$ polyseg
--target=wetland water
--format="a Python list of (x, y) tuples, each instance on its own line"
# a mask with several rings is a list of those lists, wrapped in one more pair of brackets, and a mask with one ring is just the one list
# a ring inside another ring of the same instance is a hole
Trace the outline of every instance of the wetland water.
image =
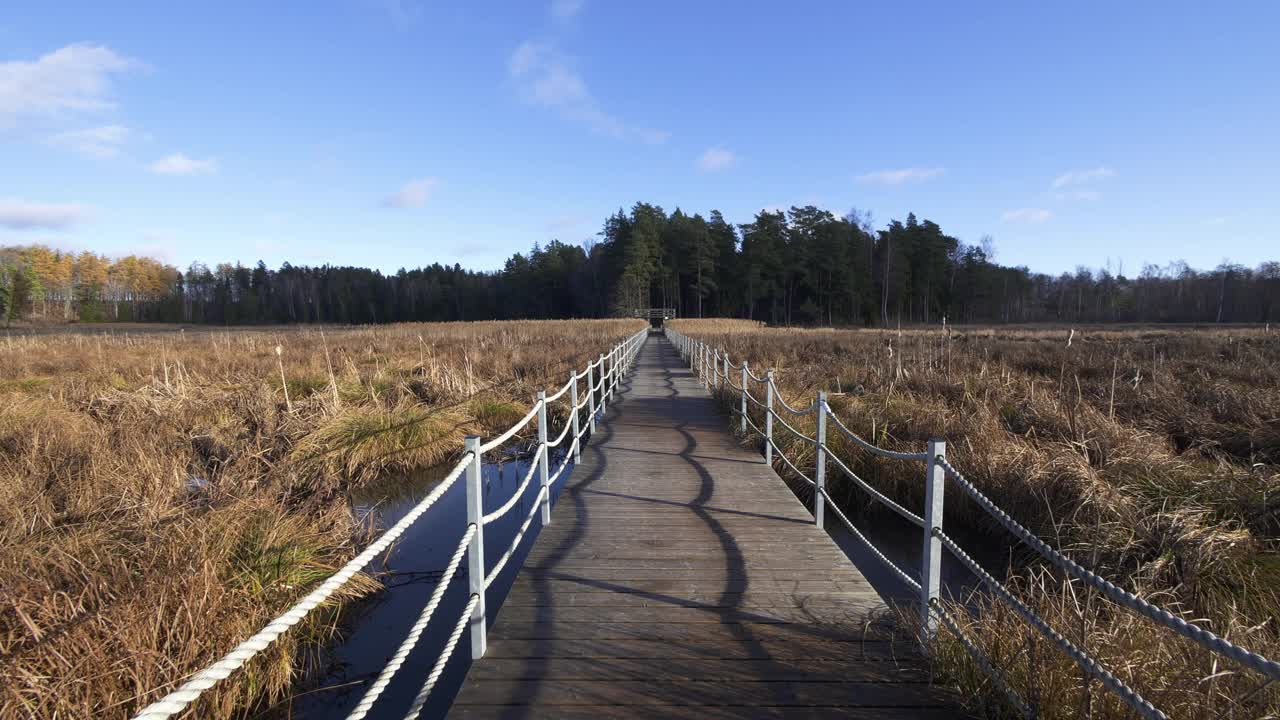
[[(465, 475), (456, 482), (399, 540), (384, 560), (372, 563), (367, 571), (381, 575), (388, 589), (355, 608), (339, 642), (331, 650), (331, 662), (318, 688), (296, 698), (292, 707), (295, 718), (345, 718), (406, 636), (433, 592), (466, 527)], [(374, 706), (368, 717), (404, 717), (441, 651), (469, 597), (465, 558), (413, 652)], [(400, 482), (393, 492), (383, 483), (352, 501), (353, 510), (378, 532), (396, 523), (435, 487), (448, 467), (434, 473)], [(484, 539), (487, 571), (491, 570), (508, 547), (532, 507), (531, 501), (538, 496), (539, 482), (536, 471), (521, 499), (503, 516), (485, 527)], [(528, 457), (518, 457), (501, 462), (483, 464), (484, 510), (489, 513), (510, 499), (531, 465)], [(470, 664), (470, 645), (465, 631), (420, 717), (443, 717)], [(491, 624), (541, 527), (541, 518), (535, 518), (518, 549), (486, 594), (487, 616)], [(572, 461), (552, 489), (553, 503), (573, 465)], [(549, 469), (552, 474), (565, 455), (553, 449)]]
[[(345, 626), (342, 639), (331, 649), (331, 661), (317, 688), (295, 698), (292, 708), (295, 718), (344, 719), (398, 647), (428, 601), (466, 526), (465, 486), (463, 477), (416, 523), (408, 529), (385, 558), (370, 565), (369, 571), (380, 575), (388, 588), (355, 608)], [(413, 652), (374, 706), (368, 717), (403, 717), (431, 669), (468, 598), (467, 564), (464, 560)], [(436, 486), (446, 469), (373, 487), (352, 501), (353, 510), (377, 531), (388, 528), (408, 512)], [(854, 507), (845, 513), (885, 555), (909, 573), (918, 575), (923, 538), (920, 530), (894, 514), (885, 511), (863, 519)], [(915, 603), (918, 596), (890, 572), (830, 513), (826, 530), (887, 602)], [(483, 465), (484, 507), (487, 513), (509, 500), (531, 465), (526, 455)], [(486, 565), (490, 571), (511, 542), (538, 492), (537, 472), (512, 510), (485, 528)], [(421, 716), (442, 718), (459, 688), (470, 663), (470, 646), (465, 632)], [(541, 519), (535, 519), (519, 548), (490, 589), (486, 599), (488, 619), (492, 623), (541, 527)], [(944, 553), (942, 569), (944, 593), (958, 599), (978, 584), (975, 577)], [(954, 530), (950, 531), (996, 576), (1007, 560), (979, 536)], [(573, 466), (572, 461), (552, 489), (553, 504)], [(565, 455), (553, 451), (549, 470), (553, 472)]]

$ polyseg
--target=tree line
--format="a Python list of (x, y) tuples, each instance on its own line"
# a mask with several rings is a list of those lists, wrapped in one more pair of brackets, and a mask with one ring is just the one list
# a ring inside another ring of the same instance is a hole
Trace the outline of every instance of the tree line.
[(1113, 322), (1272, 322), (1280, 320), (1280, 262), (1264, 262), (1255, 269), (1225, 262), (1211, 270), (1196, 270), (1181, 262), (1145, 266), (1135, 278), (1108, 268), (1053, 275), (997, 264), (989, 237), (968, 245), (913, 214), (877, 229), (868, 215), (854, 210), (842, 217), (812, 206), (758, 212), (750, 223), (733, 225), (718, 210), (702, 216), (640, 202), (607, 218), (597, 238), (579, 245), (554, 241), (511, 256), (499, 271), (481, 272), (437, 263), (389, 274), (365, 268), (340, 266), (281, 266), (193, 263), (185, 272), (151, 259), (133, 256), (112, 260), (90, 252), (64, 253), (41, 246), (0, 247), (0, 316), (7, 321), (26, 315), (49, 319), (158, 321), (214, 324), (353, 323), (611, 316), (642, 307), (674, 307), (681, 316), (745, 317), (785, 325), (901, 325), (928, 323)]

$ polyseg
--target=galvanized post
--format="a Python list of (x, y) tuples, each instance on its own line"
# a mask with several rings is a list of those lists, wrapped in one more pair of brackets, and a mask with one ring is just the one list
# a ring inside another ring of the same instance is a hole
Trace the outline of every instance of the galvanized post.
[(815, 445), (815, 481), (814, 508), (815, 524), (820, 528), (824, 527), (825, 492), (826, 456), (826, 433), (827, 395), (825, 391), (819, 391), (817, 401), (817, 423)]
[(578, 376), (576, 371), (571, 370), (570, 387), (571, 421), (571, 432), (573, 436), (573, 440), (572, 445), (575, 463), (580, 461), (580, 428), (578, 400)]
[(599, 407), (602, 415), (607, 409), (607, 375), (605, 367), (605, 354), (599, 355), (600, 380)]
[(545, 391), (539, 391), (537, 399), (538, 407), (538, 422), (539, 466), (538, 471), (541, 485), (546, 492), (542, 505), (542, 520), (543, 526), (549, 525), (551, 519), (550, 496), (550, 489), (548, 482), (549, 448), (547, 444), (548, 437), (547, 426), (547, 405)]
[(937, 621), (931, 610), (931, 603), (938, 599), (940, 591), (941, 542), (934, 532), (942, 530), (944, 504), (945, 472), (938, 459), (945, 459), (946, 449), (945, 441), (935, 439), (928, 442), (928, 457), (926, 471), (926, 489), (922, 564), (921, 609), (922, 626), (926, 641), (932, 639), (937, 629)]
[(587, 370), (587, 387), (589, 416), (588, 420), (590, 431), (594, 435), (596, 427), (596, 405), (594, 387), (595, 386), (594, 379), (593, 364), (589, 362)]
[(468, 548), (468, 572), (470, 592), (479, 598), (469, 620), (471, 640), (472, 658), (482, 658), (486, 651), (485, 568), (483, 541), (483, 490), (481, 482), (481, 439), (477, 436), (467, 436), (464, 442), (465, 450), (473, 455), (466, 471), (466, 497), (468, 524), (476, 527)]
[(748, 403), (747, 399), (748, 377), (748, 362), (744, 357), (741, 369), (741, 406), (740, 410), (741, 414), (740, 427), (740, 431), (745, 434), (747, 430), (747, 421)]
[(766, 398), (765, 437), (766, 441), (765, 450), (765, 455), (766, 463), (771, 465), (773, 453), (772, 435), (773, 417), (773, 403), (774, 387), (773, 383), (774, 371), (769, 369), (766, 378), (767, 383), (766, 390)]

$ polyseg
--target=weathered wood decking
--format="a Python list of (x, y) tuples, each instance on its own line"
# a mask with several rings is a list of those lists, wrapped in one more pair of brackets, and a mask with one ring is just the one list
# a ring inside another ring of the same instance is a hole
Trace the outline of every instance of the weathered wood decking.
[(732, 438), (724, 417), (663, 336), (650, 336), (624, 389), (571, 475), (554, 511), (551, 525), (542, 531), (490, 631), (488, 653), (472, 666), (450, 713), (455, 718), (789, 717), (960, 718), (953, 693), (931, 684), (913, 644), (894, 637), (873, 619), (882, 600), (768, 465)]

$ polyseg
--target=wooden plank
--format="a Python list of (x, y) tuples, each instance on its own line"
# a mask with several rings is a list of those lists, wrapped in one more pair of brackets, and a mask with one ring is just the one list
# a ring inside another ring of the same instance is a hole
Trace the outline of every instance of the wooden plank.
[(864, 682), (892, 683), (897, 682), (921, 683), (930, 681), (928, 673), (922, 667), (885, 662), (851, 660), (846, 658), (817, 660), (806, 658), (756, 658), (734, 659), (695, 657), (680, 661), (669, 658), (615, 658), (596, 657), (515, 658), (487, 658), (476, 666), (472, 678), (479, 681), (497, 680), (518, 681), (550, 680), (619, 681), (639, 680), (684, 681), (694, 672), (700, 681), (749, 682), (841, 682), (853, 676)]
[(472, 704), (585, 705), (608, 704), (647, 707), (650, 713), (663, 706), (790, 706), (889, 707), (907, 705), (914, 707), (947, 706), (955, 701), (953, 694), (927, 683), (891, 683), (867, 681), (836, 682), (740, 681), (571, 680), (567, 681), (539, 679), (535, 680), (483, 680), (467, 684), (454, 702), (454, 707)]
[[(740, 659), (851, 660), (901, 663), (905, 665), (920, 665), (918, 650), (901, 642), (876, 641), (844, 642), (817, 638), (796, 643), (793, 638), (752, 637), (752, 642), (744, 642), (742, 637), (717, 638), (698, 633), (675, 640), (661, 633), (638, 631), (634, 637), (626, 635), (621, 626), (576, 626), (573, 630), (589, 630), (603, 637), (573, 637), (574, 633), (561, 634), (539, 633), (546, 626), (530, 626), (523, 634), (545, 636), (530, 638), (509, 638), (500, 636), (494, 639), (483, 660), (503, 658), (515, 659), (544, 658), (614, 658), (683, 660)], [(485, 663), (477, 662), (473, 666), (474, 671)]]
[[(838, 718), (842, 720), (954, 720), (957, 716), (953, 709), (936, 707), (866, 708), (844, 707), (793, 707), (677, 706), (661, 707), (661, 717), (671, 720), (821, 720)], [(448, 717), (466, 720), (617, 720), (621, 718), (649, 717), (630, 707), (614, 705), (545, 706), (527, 705), (467, 705), (455, 707)]]
[(592, 718), (669, 717), (761, 717), (962, 718), (956, 694), (933, 683), (915, 641), (901, 637), (886, 618), (885, 603), (771, 468), (731, 436), (715, 402), (689, 374), (665, 339), (651, 337), (628, 384), (562, 489), (550, 525), (538, 535), (490, 630), (487, 655), (473, 663), (450, 715), (467, 718), (518, 717)]

